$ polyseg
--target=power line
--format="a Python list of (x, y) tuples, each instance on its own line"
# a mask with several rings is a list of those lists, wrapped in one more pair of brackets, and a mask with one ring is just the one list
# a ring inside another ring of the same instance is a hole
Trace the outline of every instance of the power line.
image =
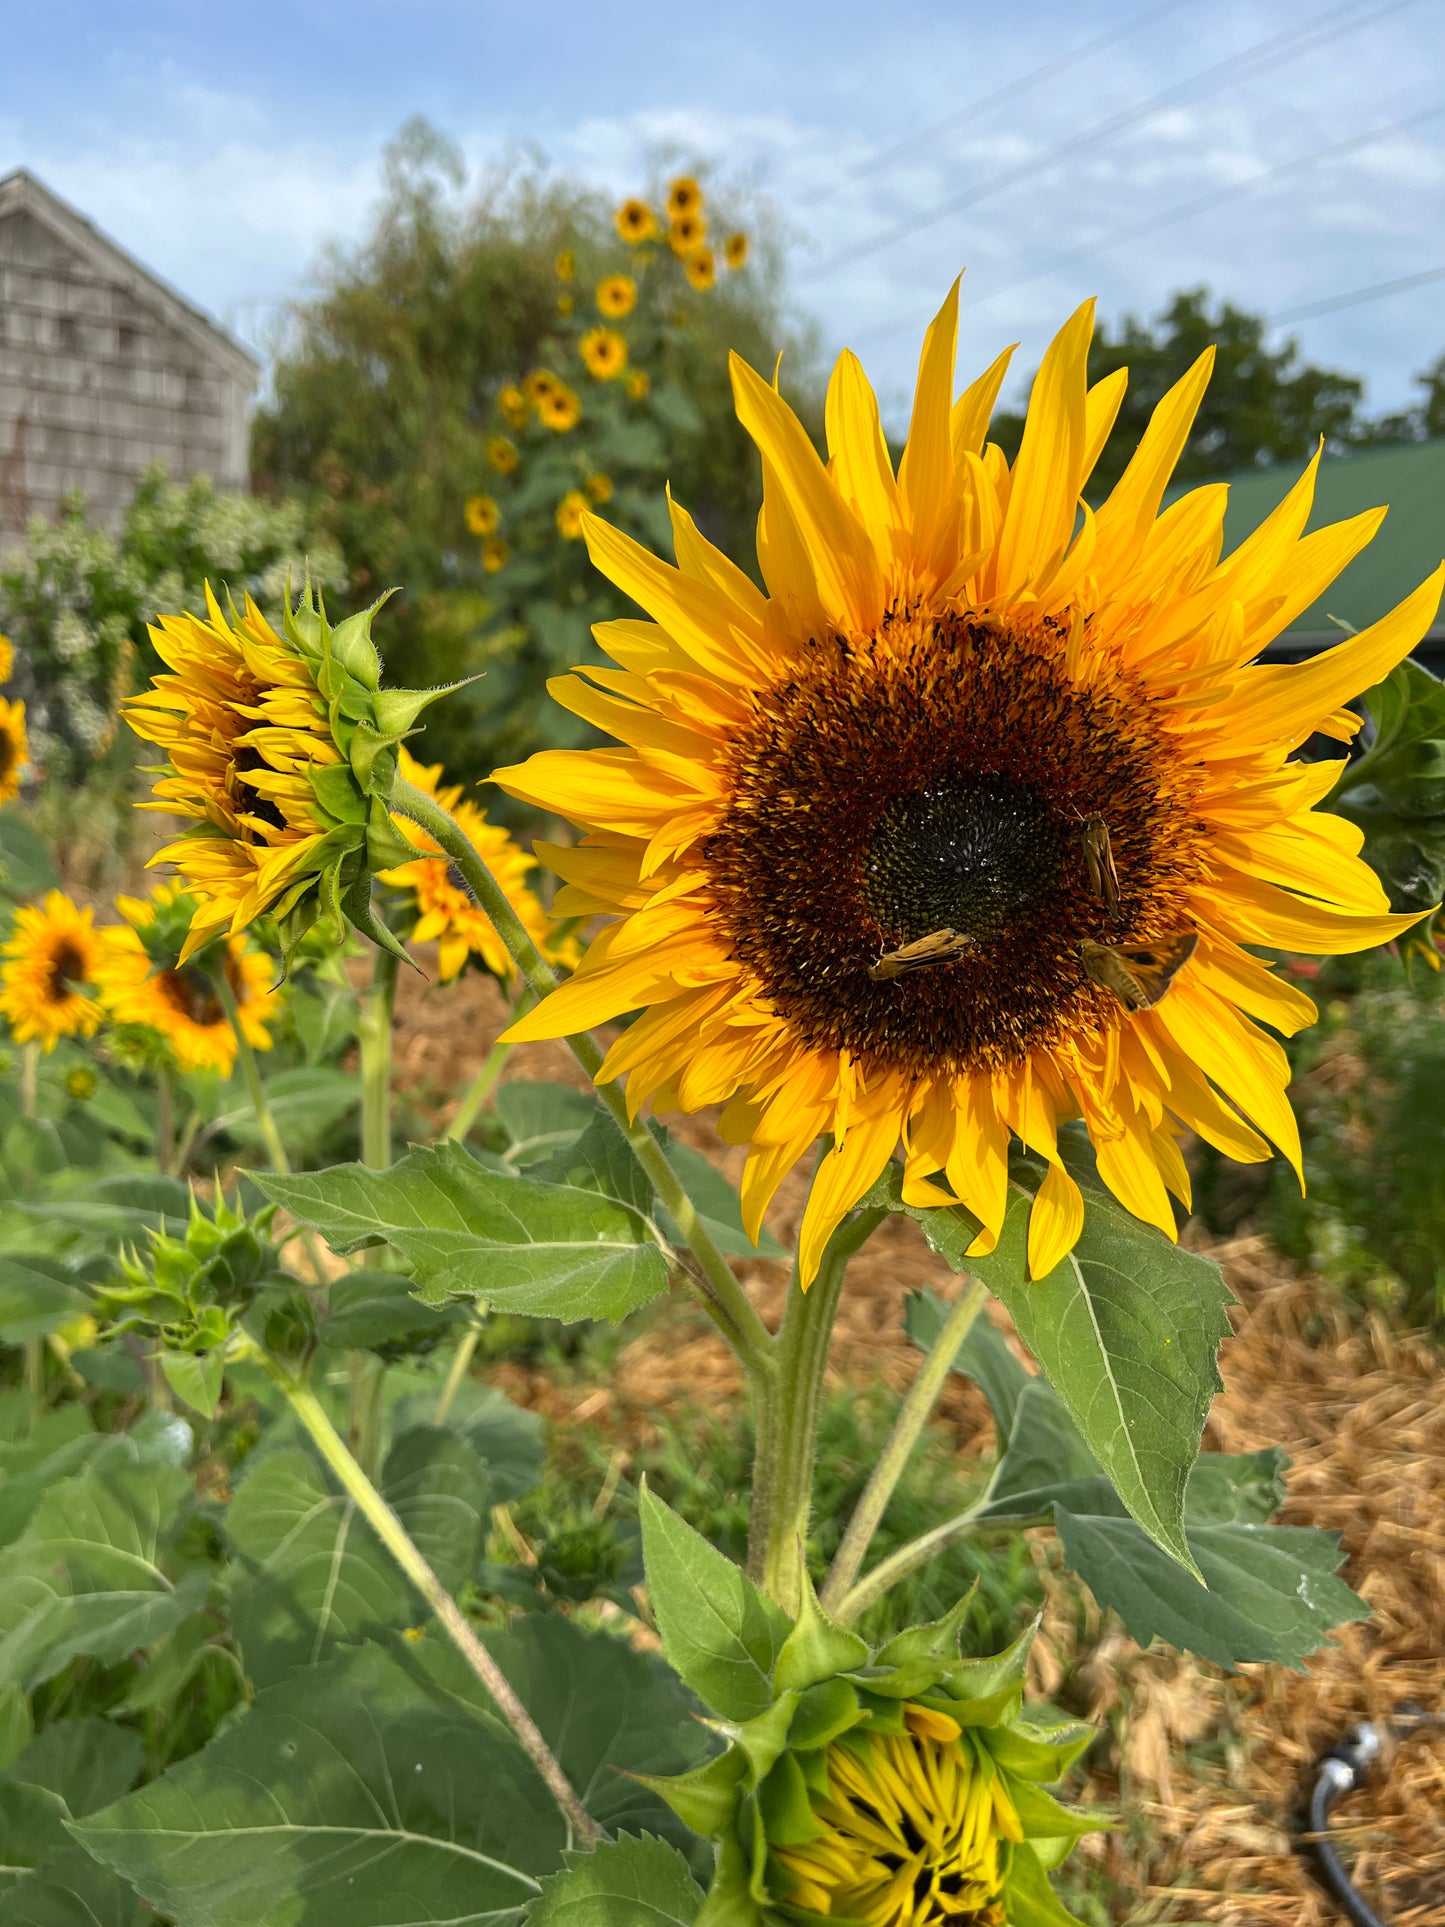
[(893, 146), (875, 151), (837, 181), (812, 197), (811, 206), (819, 206), (864, 178), (890, 167), (899, 160), (914, 158), (922, 145), (1020, 96), (1029, 89), (1076, 66), (1120, 40), (1133, 37), (1160, 18), (1181, 9), (1186, 0), (1167, 0), (1166, 4), (1154, 6), (1123, 24), (1040, 66), (949, 115), (921, 129)]
[(1359, 0), (1347, 0), (1298, 27), (1288, 29), (1237, 53), (1087, 129), (1035, 159), (991, 177), (970, 190), (836, 254), (808, 272), (808, 277), (823, 275), (877, 253), (1024, 180), (1032, 178), (1150, 118), (1175, 101), (1212, 92), (1238, 78), (1251, 78), (1412, 4), (1415, 0), (1388, 0), (1388, 4), (1340, 22), (1340, 14), (1353, 14)]
[[(1240, 197), (1274, 181), (1297, 174), (1444, 114), (1445, 102), (1301, 155), (1177, 205), (1145, 220), (1118, 228), (1086, 247), (1070, 251), (963, 304), (968, 309), (981, 307), (1006, 294), (1061, 270), (1089, 260), (1127, 242), (1161, 230)], [(931, 310), (919, 311), (908, 317), (861, 333), (853, 339), (854, 348), (866, 347), (910, 329), (931, 318)]]
[(1281, 311), (1265, 318), (1270, 326), (1306, 319), (1427, 285), (1445, 279), (1445, 265), (1423, 272), (1376, 284), (1345, 294)]

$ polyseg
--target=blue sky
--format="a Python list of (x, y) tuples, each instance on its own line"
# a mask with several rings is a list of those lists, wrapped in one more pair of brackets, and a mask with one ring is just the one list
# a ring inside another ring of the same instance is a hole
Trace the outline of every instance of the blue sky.
[[(963, 374), (1018, 337), (1024, 368), (1079, 299), (1097, 292), (1105, 315), (1155, 312), (1174, 288), (1202, 283), (1272, 316), (1445, 265), (1445, 0), (1193, 0), (1193, 4), (1003, 5), (954, 0), (785, 0), (780, 4), (498, 6), (489, 0), (226, 5), (182, 0), (51, 0), (9, 18), (0, 109), (0, 172), (25, 164), (195, 300), (255, 341), (328, 243), (359, 236), (377, 197), (379, 149), (409, 115), (422, 112), (457, 140), (476, 174), (522, 148), (619, 195), (637, 186), (659, 148), (669, 148), (773, 199), (789, 237), (789, 291), (829, 348), (858, 345), (897, 419), (904, 409), (923, 320), (964, 266)], [(1445, 279), (1292, 323), (1312, 358), (1365, 375), (1375, 408), (1407, 401), (1411, 375), (1445, 348)]]

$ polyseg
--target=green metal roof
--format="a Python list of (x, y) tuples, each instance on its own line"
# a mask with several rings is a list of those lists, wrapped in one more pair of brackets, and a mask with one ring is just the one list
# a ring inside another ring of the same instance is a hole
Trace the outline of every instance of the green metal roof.
[[(1337, 616), (1357, 630), (1379, 619), (1430, 574), (1445, 556), (1445, 438), (1353, 455), (1326, 455), (1322, 462), (1309, 527), (1314, 530), (1386, 503), (1390, 509), (1379, 532), (1317, 602), (1298, 618), (1287, 634), (1295, 640), (1310, 636), (1337, 640), (1341, 631), (1329, 618)], [(1299, 467), (1282, 465), (1229, 476), (1230, 498), (1224, 526), (1226, 554), (1240, 543), (1281, 501), (1300, 473)], [(1432, 640), (1445, 636), (1444, 610), (1431, 633)]]

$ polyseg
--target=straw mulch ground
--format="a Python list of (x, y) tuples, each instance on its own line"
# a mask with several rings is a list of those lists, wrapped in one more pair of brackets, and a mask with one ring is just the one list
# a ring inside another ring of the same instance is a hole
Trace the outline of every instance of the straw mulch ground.
[[(1293, 1850), (1295, 1822), (1317, 1757), (1361, 1719), (1385, 1720), (1406, 1699), (1445, 1714), (1445, 1365), (1437, 1348), (1374, 1317), (1363, 1327), (1321, 1283), (1284, 1265), (1262, 1240), (1242, 1239), (1213, 1248), (1240, 1302), (1221, 1363), (1226, 1389), (1214, 1405), (1207, 1443), (1234, 1452), (1282, 1442), (1293, 1460), (1285, 1520), (1341, 1533), (1348, 1580), (1374, 1608), (1371, 1621), (1348, 1628), (1300, 1674), (1265, 1666), (1234, 1677), (1164, 1651), (1141, 1652), (1109, 1621), (1079, 1608), (1076, 1590), (1059, 1576), (1045, 1534), (1034, 1547), (1051, 1599), (1035, 1660), (1039, 1688), (1081, 1700), (1110, 1736), (1095, 1751), (1096, 1792), (1122, 1808), (1125, 1827), (1090, 1844), (1114, 1894), (1120, 1923), (1226, 1922), (1236, 1927), (1326, 1927), (1342, 1918)], [(608, 1384), (560, 1388), (536, 1373), (507, 1369), (507, 1389), (565, 1423), (600, 1426), (625, 1449), (691, 1408), (726, 1409), (739, 1390), (730, 1357), (702, 1315), (681, 1299), (669, 1302), (623, 1344)], [(1407, 1927), (1445, 1923), (1445, 1726), (1404, 1741), (1377, 1782), (1341, 1804), (1334, 1827), (1363, 1891), (1385, 1920)], [(840, 1382), (906, 1384), (915, 1360), (898, 1327), (902, 1293), (925, 1284), (949, 1292), (955, 1283), (910, 1224), (890, 1220), (851, 1271), (832, 1364)], [(442, 1109), (501, 1028), (502, 1007), (490, 985), (474, 978), (443, 999), (412, 980), (402, 993), (397, 1086)], [(979, 1394), (961, 1381), (949, 1391), (939, 1418), (962, 1453), (992, 1450), (992, 1427)], [(529, 1046), (514, 1053), (506, 1074), (581, 1081), (562, 1046)], [(783, 1283), (780, 1266), (753, 1261), (739, 1269), (766, 1316), (776, 1311)], [(679, 1128), (734, 1176), (739, 1158), (695, 1119)], [(780, 1195), (774, 1228), (786, 1238), (802, 1205), (801, 1179)]]

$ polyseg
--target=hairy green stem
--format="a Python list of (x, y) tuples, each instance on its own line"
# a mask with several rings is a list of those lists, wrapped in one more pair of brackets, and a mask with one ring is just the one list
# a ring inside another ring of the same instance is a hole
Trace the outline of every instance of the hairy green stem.
[[(646, 1126), (629, 1117), (625, 1098), (614, 1081), (597, 1085), (598, 1097), (613, 1118), (663, 1205), (676, 1224), (696, 1266), (684, 1266), (687, 1283), (744, 1363), (755, 1396), (771, 1378), (774, 1371), (772, 1338), (716, 1245), (663, 1150)], [(425, 829), (452, 860), (512, 954), (529, 989), (540, 1000), (557, 987), (557, 977), (524, 928), (506, 896), (463, 831), (435, 800), (402, 778), (395, 779), (390, 806)], [(583, 1032), (566, 1039), (580, 1065), (596, 1083), (604, 1053), (590, 1035)]]
[(834, 1611), (848, 1595), (908, 1461), (960, 1349), (987, 1298), (987, 1289), (980, 1281), (970, 1278), (949, 1312), (935, 1344), (920, 1365), (918, 1373), (900, 1405), (888, 1439), (876, 1463), (840, 1543), (819, 1601), (826, 1611)]
[(229, 1021), (236, 1043), (239, 1063), (265, 1149), (276, 1171), (282, 1175), (290, 1175), (290, 1163), (266, 1095), (255, 1053), (243, 1027), (235, 994), (222, 968), (214, 973), (213, 980), (218, 999)]
[(445, 1425), (458, 1391), (467, 1375), (481, 1335), (481, 1323), (471, 1325), (462, 1338), (453, 1356), (433, 1417), (433, 1424), (439, 1427)]
[(423, 1598), (477, 1679), (481, 1682), (539, 1773), (572, 1829), (575, 1844), (591, 1850), (600, 1839), (600, 1829), (587, 1811), (538, 1727), (506, 1678), (395, 1513), (350, 1452), (311, 1389), (258, 1346), (248, 1352), (282, 1392), (341, 1485), (396, 1562)]
[(174, 1078), (169, 1064), (162, 1062), (157, 1069), (157, 1101), (155, 1147), (157, 1167), (162, 1175), (170, 1175), (174, 1148)]
[[(493, 1045), (463, 1096), (445, 1132), (446, 1139), (459, 1142), (464, 1140), (493, 1092), (513, 1047), (499, 1040)], [(521, 1014), (519, 1009), (513, 1013), (513, 1017)]]
[(838, 1302), (849, 1261), (887, 1214), (881, 1208), (858, 1211), (833, 1233), (811, 1286), (804, 1292), (793, 1277), (777, 1342), (777, 1370), (774, 1381), (755, 1405), (756, 1438), (749, 1543), (749, 1574), (791, 1615), (800, 1611), (803, 1588), (804, 1550), (809, 1526), (818, 1429), (826, 1368)]
[[(990, 1495), (987, 1489), (974, 1504), (915, 1538), (878, 1563), (833, 1607), (833, 1618), (848, 1626), (900, 1581), (935, 1558), (950, 1545), (979, 1529), (982, 1513), (986, 1510)], [(1007, 1529), (1011, 1533), (1032, 1525), (1051, 1523), (1051, 1512), (1022, 1519), (1009, 1519)]]
[[(392, 1042), (395, 1000), (400, 958), (379, 946), (375, 949), (371, 983), (362, 1004), (357, 1030), (361, 1091), (362, 1161), (371, 1168), (386, 1169), (392, 1162)], [(352, 1352), (349, 1362), (348, 1442), (368, 1476), (375, 1478), (380, 1462), (386, 1363), (372, 1353)], [(386, 1268), (387, 1247), (377, 1245), (364, 1252), (359, 1262), (372, 1268)]]

